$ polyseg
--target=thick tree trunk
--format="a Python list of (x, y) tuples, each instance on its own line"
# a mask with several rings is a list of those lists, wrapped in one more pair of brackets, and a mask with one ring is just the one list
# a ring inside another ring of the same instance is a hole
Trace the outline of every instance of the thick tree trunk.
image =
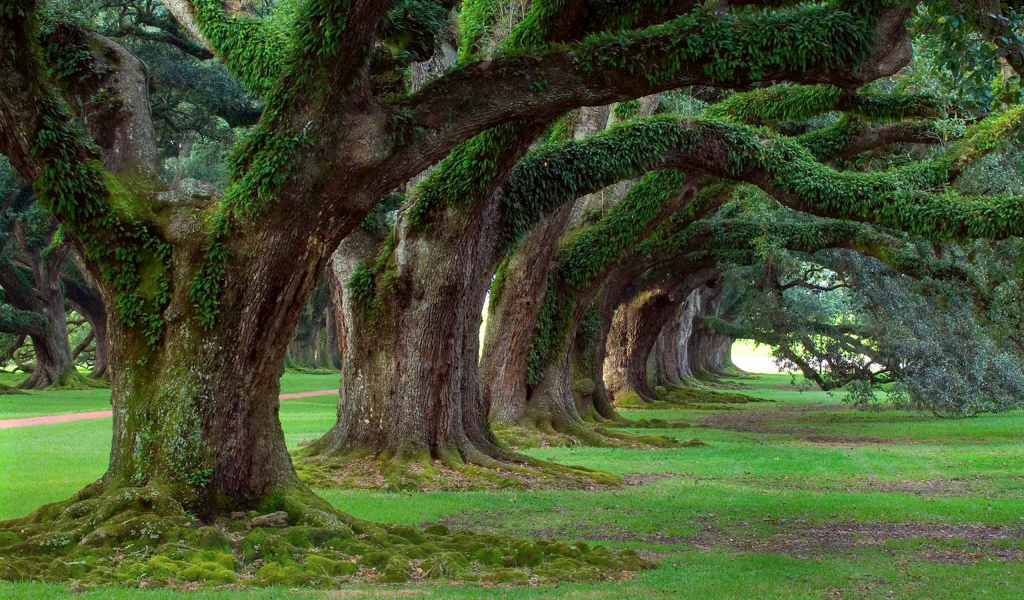
[(60, 313), (55, 313), (54, 303), (48, 301), (44, 310), (45, 330), (41, 335), (30, 335), (36, 355), (35, 367), (28, 379), (18, 386), (23, 389), (38, 389), (54, 386), (65, 386), (73, 384), (78, 375), (68, 337), (66, 318), (63, 309), (63, 297), (60, 297)]
[(286, 355), (286, 366), (293, 367), (304, 369), (312, 369), (318, 367), (316, 348), (316, 338), (319, 332), (309, 322), (298, 327), (295, 335), (289, 344)]
[(675, 280), (639, 291), (630, 298), (625, 298), (616, 312), (607, 342), (605, 366), (605, 383), (614, 400), (618, 400), (631, 393), (635, 393), (641, 400), (650, 402), (655, 400), (655, 392), (651, 384), (647, 369), (649, 359), (664, 325), (691, 294), (705, 284), (718, 271), (708, 268), (682, 269)]
[(622, 304), (617, 312), (608, 338), (605, 365), (607, 376), (606, 384), (616, 401), (630, 393), (634, 393), (647, 402), (655, 401), (655, 392), (650, 383), (647, 372), (648, 359), (660, 331), (659, 325), (665, 322), (678, 305), (670, 290), (655, 289), (644, 291)]
[[(309, 447), (309, 455), (366, 454), (403, 460), (436, 459), (454, 465), (462, 463), (492, 465), (501, 454), (491, 433), (477, 375), (481, 313), (490, 277), (490, 256), (494, 253), (486, 236), (468, 234), (479, 229), (471, 224), (465, 227), (431, 226), (423, 233), (404, 223), (398, 226), (394, 251), (388, 259), (388, 290), (378, 289), (374, 307), (360, 306), (348, 283), (362, 262), (377, 251), (378, 245), (366, 232), (356, 232), (343, 241), (332, 262), (333, 290), (343, 290), (338, 325), (340, 345), (344, 354), (341, 392), (337, 422), (328, 433)], [(487, 203), (481, 203), (463, 217), (471, 222), (487, 222), (494, 218)]]
[(61, 244), (44, 256), (42, 249), (36, 246), (19, 224), (16, 228), (16, 234), (30, 263), (32, 280), (31, 290), (21, 281), (10, 281), (21, 277), (16, 268), (10, 263), (3, 270), (2, 278), (7, 299), (17, 308), (33, 312), (41, 317), (42, 326), (29, 332), (36, 357), (35, 366), (30, 376), (18, 386), (24, 389), (39, 389), (51, 386), (67, 386), (79, 383), (81, 379), (75, 366), (73, 352), (69, 341), (63, 290), (61, 286), (60, 269), (68, 249), (67, 244)]
[(565, 336), (567, 346), (549, 353), (549, 359), (540, 363), (540, 380), (530, 387), (529, 394), (520, 412), (506, 411), (503, 422), (515, 424), (549, 433), (563, 433), (589, 444), (604, 445), (609, 442), (587, 425), (585, 421), (621, 420), (592, 378), (600, 362), (600, 355), (592, 346), (599, 339), (603, 339), (604, 332), (599, 330), (582, 336), (580, 328), (600, 290), (600, 280), (578, 292)]
[(284, 345), (281, 340), (266, 339), (261, 352), (246, 352), (235, 341), (237, 330), (227, 318), (210, 330), (200, 328), (190, 319), (167, 325), (162, 344), (155, 352), (116, 316), (110, 319), (114, 432), (110, 466), (103, 480), (107, 487), (152, 487), (170, 489), (172, 496), (190, 510), (202, 514), (253, 508), (274, 492), (297, 485), (278, 416), (279, 367)]
[(673, 317), (659, 335), (655, 350), (656, 361), (655, 380), (658, 385), (669, 387), (682, 387), (690, 385), (694, 378), (689, 350), (690, 339), (693, 333), (694, 321), (700, 309), (701, 295), (699, 290), (694, 290), (686, 298)]
[(558, 241), (570, 217), (572, 206), (568, 204), (550, 215), (525, 238), (519, 250), (500, 267), (492, 290), (480, 369), (485, 404), (488, 408), (492, 422), (516, 423), (524, 413), (527, 393), (527, 360), (548, 285), (548, 274)]
[(90, 320), (95, 343), (94, 358), (93, 366), (89, 376), (96, 379), (102, 379), (107, 377), (109, 366), (109, 345), (106, 320), (105, 314), (102, 319)]
[(720, 378), (734, 376), (728, 369), (731, 364), (731, 347), (735, 340), (703, 325), (701, 321), (705, 316), (719, 316), (721, 308), (723, 287), (719, 285), (702, 288), (702, 307), (695, 320), (693, 334), (690, 341), (688, 351), (691, 357), (692, 370), (696, 377), (707, 380), (716, 380)]

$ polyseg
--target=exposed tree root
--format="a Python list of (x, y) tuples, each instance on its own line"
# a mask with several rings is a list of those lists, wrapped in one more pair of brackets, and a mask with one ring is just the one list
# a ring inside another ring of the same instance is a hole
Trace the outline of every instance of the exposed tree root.
[(51, 381), (42, 376), (38, 376), (36, 371), (18, 385), (18, 389), (46, 389), (52, 391), (106, 389), (110, 387), (109, 381), (84, 375), (76, 371), (69, 371), (62, 376), (59, 381)]
[(651, 402), (646, 401), (634, 392), (625, 393), (616, 398), (614, 403), (617, 408), (631, 410), (658, 410), (687, 409), (721, 409), (728, 405), (744, 404), (756, 402), (771, 402), (767, 400), (735, 393), (719, 391), (700, 387), (689, 387), (665, 388), (660, 386), (655, 389), (656, 400)]
[(5, 394), (17, 395), (20, 394), (24, 394), (27, 393), (15, 387), (9, 386), (4, 384), (0, 384), (0, 395)]
[(424, 491), (502, 489), (591, 489), (622, 485), (621, 477), (583, 467), (557, 464), (511, 452), (465, 461), (456, 453), (450, 453), (441, 458), (433, 458), (427, 453), (413, 456), (401, 456), (363, 452), (335, 453), (328, 455), (306, 455), (301, 449), (295, 457), (296, 468), (302, 480), (315, 487), (328, 487)]
[[(672, 438), (659, 435), (646, 435), (627, 432), (620, 429), (634, 427), (633, 422), (624, 418), (611, 420), (592, 417), (587, 421), (581, 421), (570, 426), (556, 426), (547, 420), (525, 420), (516, 426), (497, 424), (492, 425), (495, 433), (504, 445), (512, 449), (573, 446), (653, 448), (664, 448), (679, 447), (679, 442)], [(645, 428), (643, 423), (636, 428)]]
[(145, 587), (194, 588), (196, 584), (215, 586), (331, 586), (352, 582), (395, 583), (436, 579), (511, 584), (542, 584), (547, 582), (614, 580), (627, 572), (654, 567), (631, 551), (614, 552), (605, 548), (462, 532), (451, 533), (444, 526), (432, 526), (423, 531), (408, 526), (371, 524), (338, 512), (302, 485), (276, 492), (256, 511), (226, 515), (207, 522), (196, 521), (167, 491), (156, 488), (122, 488), (104, 492), (98, 482), (63, 502), (47, 505), (25, 518), (0, 523), (0, 579), (70, 582), (74, 589), (114, 584)]

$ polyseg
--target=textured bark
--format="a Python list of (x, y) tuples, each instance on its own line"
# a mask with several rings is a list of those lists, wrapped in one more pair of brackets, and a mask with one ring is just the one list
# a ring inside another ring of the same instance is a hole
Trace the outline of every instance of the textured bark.
[[(492, 298), (481, 366), (484, 397), (492, 421), (510, 424), (520, 422), (526, 413), (528, 386), (527, 360), (549, 283), (549, 277), (560, 238), (568, 228), (578, 226), (585, 211), (603, 208), (622, 196), (602, 193), (589, 195), (565, 205), (549, 215), (532, 229), (515, 253), (509, 257), (499, 286), (495, 288), (496, 298)], [(573, 138), (581, 139), (603, 130), (607, 127), (611, 113), (609, 106), (583, 108), (573, 114)]]
[(656, 358), (655, 379), (657, 385), (668, 387), (687, 386), (694, 377), (689, 350), (689, 342), (693, 332), (694, 321), (701, 307), (701, 290), (695, 290), (688, 295), (676, 311), (672, 318), (661, 331), (656, 344), (655, 353)]
[(608, 374), (609, 390), (616, 399), (630, 392), (636, 393), (644, 401), (653, 401), (655, 393), (647, 377), (647, 363), (650, 351), (658, 335), (657, 328), (652, 324), (663, 321), (677, 306), (675, 299), (668, 290), (657, 289), (644, 291), (620, 306), (615, 317), (607, 342), (608, 347), (605, 367)]
[[(107, 314), (114, 419), (110, 462), (99, 488), (111, 494), (124, 487), (150, 486), (198, 515), (253, 508), (277, 492), (300, 485), (292, 468), (277, 413), (280, 367), (300, 309), (314, 286), (325, 259), (323, 245), (333, 243), (325, 233), (330, 224), (309, 215), (300, 223), (293, 210), (275, 206), (266, 211), (274, 227), (259, 228), (257, 235), (229, 238), (216, 320), (209, 328), (201, 327), (189, 288), (204, 260), (207, 241), (203, 216), (219, 199), (213, 187), (186, 179), (172, 190), (151, 189), (145, 196), (152, 226), (172, 248), (169, 278), (172, 297), (161, 313), (162, 323), (159, 340), (147, 339), (143, 329), (114, 309)], [(148, 112), (145, 65), (129, 54), (107, 46), (108, 40), (99, 40), (98, 63), (105, 66), (101, 83), (113, 87), (123, 100), (120, 110), (91, 113), (88, 102), (82, 102), (89, 131), (96, 131), (104, 164), (112, 176), (142, 187), (149, 185), (144, 174), (155, 166), (155, 136)], [(0, 130), (21, 135), (0, 139), (22, 176), (32, 182), (44, 167), (30, 150), (29, 140), (38, 134), (40, 97), (45, 96), (29, 53), (16, 70), (0, 69)], [(106, 306), (113, 308), (116, 291), (98, 264), (86, 261)], [(5, 47), (30, 47), (21, 30), (0, 38)], [(94, 160), (85, 152), (65, 159), (82, 162)], [(334, 243), (346, 232), (339, 225), (334, 232)]]
[(492, 289), (480, 368), (484, 399), (492, 421), (514, 423), (524, 411), (527, 392), (527, 359), (547, 287), (549, 268), (560, 238), (572, 213), (573, 205), (567, 205), (550, 215), (530, 232), (517, 252), (508, 258), (499, 282)]
[[(618, 420), (622, 418), (616, 413), (603, 384), (596, 383), (603, 378), (603, 342), (608, 335), (611, 312), (604, 310), (607, 305), (615, 306), (615, 301), (604, 302), (606, 298), (618, 297), (622, 292), (621, 279), (614, 277), (616, 271), (613, 267), (611, 276), (596, 277), (592, 284), (577, 292), (566, 338), (568, 344), (542, 365), (542, 375), (538, 383), (530, 387), (522, 413), (509, 415), (507, 422), (550, 431), (552, 430), (592, 439), (594, 434), (584, 427), (584, 419), (597, 420)], [(593, 304), (600, 309), (601, 328), (591, 336), (580, 335), (580, 326)], [(584, 379), (593, 383), (593, 393), (581, 394)]]
[(692, 370), (696, 377), (701, 379), (714, 380), (735, 375), (729, 368), (734, 368), (731, 359), (731, 348), (735, 339), (703, 325), (700, 320), (707, 316), (722, 317), (723, 287), (719, 285), (706, 287), (702, 290), (703, 306), (696, 319), (688, 350), (691, 357)]
[(679, 274), (675, 280), (640, 289), (634, 296), (624, 299), (617, 310), (608, 336), (605, 363), (605, 383), (612, 397), (617, 399), (629, 393), (636, 393), (643, 401), (655, 401), (655, 393), (648, 376), (647, 367), (650, 356), (664, 324), (690, 295), (714, 276), (715, 270), (690, 266), (681, 266)]
[[(365, 232), (352, 233), (340, 246), (332, 263), (333, 289), (342, 291), (338, 336), (344, 353), (341, 396), (335, 427), (308, 448), (310, 455), (328, 456), (338, 454), (363, 453), (405, 459), (429, 457), (451, 464), (470, 463), (490, 466), (503, 456), (492, 438), (478, 377), (479, 336), (481, 313), (491, 274), (495, 238), (480, 234), (497, 218), (495, 202), (480, 202), (466, 211), (452, 206), (423, 232), (404, 222), (396, 226), (394, 250), (388, 259), (387, 289), (378, 288), (373, 310), (358, 306), (347, 283), (359, 264), (378, 252), (379, 243)], [(463, 226), (453, 226), (452, 221), (461, 221)]]

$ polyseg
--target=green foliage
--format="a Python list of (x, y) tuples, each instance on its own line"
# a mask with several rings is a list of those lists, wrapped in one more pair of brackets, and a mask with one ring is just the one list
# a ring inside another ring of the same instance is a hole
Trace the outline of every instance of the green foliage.
[(715, 118), (728, 118), (743, 122), (756, 123), (767, 121), (805, 121), (831, 111), (841, 111), (859, 115), (869, 119), (896, 120), (912, 116), (939, 116), (944, 107), (942, 102), (930, 94), (887, 94), (849, 93), (838, 87), (825, 85), (806, 86), (778, 85), (747, 92), (734, 94), (725, 100), (709, 107), (706, 111), (707, 116)]
[(518, 138), (522, 127), (517, 123), (509, 123), (487, 130), (455, 148), (428, 176), (416, 189), (414, 204), (408, 209), (406, 219), (413, 227), (421, 229), (426, 227), (433, 211), (440, 210), (447, 206), (465, 206), (476, 201), (489, 189), (501, 168), (501, 161), (509, 143)]
[(532, 152), (515, 166), (507, 182), (503, 199), (504, 220), (503, 245), (510, 247), (551, 210), (571, 200), (643, 172), (664, 161), (669, 151), (678, 147), (688, 147), (697, 141), (696, 132), (678, 126), (678, 118), (658, 116), (633, 122), (626, 126), (591, 136), (583, 140), (558, 142), (543, 146)]
[(681, 70), (700, 69), (703, 76), (710, 76), (714, 81), (735, 83), (760, 79), (773, 72), (803, 72), (813, 69), (829, 70), (859, 64), (867, 57), (874, 39), (871, 17), (854, 11), (846, 12), (830, 4), (820, 5), (813, 4), (774, 11), (730, 13), (720, 18), (711, 10), (699, 9), (663, 24), (651, 27), (638, 34), (602, 33), (587, 37), (577, 55), (577, 65), (583, 70), (618, 69), (644, 76), (653, 83), (664, 83), (679, 75)]
[(567, 343), (578, 295), (624, 256), (650, 227), (653, 222), (679, 194), (685, 178), (682, 173), (672, 170), (662, 170), (648, 174), (632, 187), (622, 201), (617, 204), (599, 221), (583, 228), (564, 241), (555, 258), (556, 266), (549, 282), (528, 357), (527, 367), (528, 381), (532, 386), (540, 381), (551, 359), (558, 356)]
[(473, 60), (481, 49), (480, 43), (494, 22), (499, 17), (501, 10), (501, 3), (496, 0), (467, 0), (461, 4), (459, 15), (459, 27), (460, 39), (458, 57), (460, 62), (467, 62)]
[(266, 93), (273, 87), (280, 75), (287, 50), (288, 40), (276, 29), (270, 26), (261, 19), (247, 16), (233, 16), (226, 13), (220, 0), (195, 0), (193, 4), (197, 23), (229, 70), (245, 83), (248, 88), (259, 93)]
[[(160, 313), (170, 299), (170, 245), (159, 238), (149, 226), (116, 212), (113, 206), (131, 201), (132, 192), (124, 188), (101, 165), (96, 148), (54, 90), (43, 86), (41, 128), (32, 150), (43, 166), (34, 184), (34, 193), (40, 204), (63, 223), (64, 229), (79, 241), (85, 258), (99, 266), (103, 277), (115, 289), (114, 308), (129, 326), (141, 328), (146, 342), (155, 347), (161, 336), (163, 323)], [(50, 55), (65, 57), (57, 61), (58, 72), (50, 74), (60, 83), (94, 74), (82, 58), (83, 47), (77, 46), (70, 50), (49, 50)]]
[(351, 292), (354, 303), (367, 322), (372, 324), (377, 318), (379, 309), (384, 300), (384, 293), (391, 288), (394, 282), (393, 259), (392, 253), (394, 249), (395, 238), (392, 230), (387, 236), (381, 246), (379, 253), (374, 259), (361, 263), (354, 272), (347, 284)]

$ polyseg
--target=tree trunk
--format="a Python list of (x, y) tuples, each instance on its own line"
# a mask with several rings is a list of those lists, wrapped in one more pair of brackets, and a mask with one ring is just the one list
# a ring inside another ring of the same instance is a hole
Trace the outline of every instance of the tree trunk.
[(689, 385), (694, 378), (689, 351), (689, 342), (693, 333), (694, 321), (700, 309), (701, 295), (699, 290), (694, 290), (686, 298), (673, 317), (659, 335), (656, 347), (656, 366), (655, 375), (657, 384), (666, 387), (684, 387)]
[(7, 298), (16, 308), (33, 312), (41, 317), (41, 326), (29, 332), (36, 357), (35, 366), (30, 376), (18, 386), (24, 389), (38, 389), (54, 386), (74, 386), (82, 381), (76, 369), (68, 332), (63, 291), (61, 287), (60, 270), (68, 249), (67, 244), (59, 244), (44, 256), (43, 250), (24, 230), (21, 222), (15, 228), (15, 233), (30, 264), (32, 281), (31, 289), (24, 284), (16, 266), (10, 263), (3, 267), (4, 273), (0, 277)]
[(338, 324), (340, 346), (344, 354), (341, 392), (337, 422), (328, 433), (309, 447), (309, 455), (366, 454), (402, 460), (438, 459), (452, 465), (471, 463), (491, 466), (502, 455), (489, 428), (477, 374), (481, 312), (490, 277), (490, 256), (494, 253), (487, 236), (469, 234), (494, 218), (493, 207), (484, 201), (462, 217), (469, 221), (465, 227), (431, 226), (423, 233), (404, 223), (398, 224), (393, 252), (388, 258), (387, 289), (378, 289), (373, 308), (360, 305), (349, 282), (362, 263), (376, 252), (379, 244), (364, 232), (353, 233), (343, 241), (332, 262), (333, 290), (342, 290)]
[(516, 423), (524, 412), (527, 393), (527, 360), (548, 285), (548, 273), (557, 245), (572, 212), (572, 205), (567, 205), (550, 215), (530, 232), (519, 249), (500, 267), (492, 289), (480, 368), (484, 399), (492, 422)]
[(630, 393), (634, 393), (642, 400), (649, 402), (655, 401), (655, 392), (650, 383), (647, 372), (648, 358), (660, 331), (659, 327), (678, 305), (670, 291), (662, 288), (644, 291), (621, 305), (617, 311), (607, 343), (608, 347), (605, 367), (608, 379), (606, 383), (614, 398), (618, 400)]
[(731, 363), (731, 347), (735, 340), (703, 325), (701, 321), (705, 316), (719, 316), (723, 288), (719, 285), (705, 287), (702, 291), (702, 307), (695, 320), (693, 334), (691, 338), (688, 351), (691, 357), (693, 374), (698, 378), (713, 381), (723, 377), (734, 376), (727, 368)]
[(709, 268), (689, 268), (682, 266), (674, 280), (643, 289), (623, 302), (616, 312), (607, 342), (605, 369), (606, 385), (613, 398), (617, 401), (633, 392), (643, 401), (650, 402), (655, 400), (655, 393), (651, 385), (647, 370), (649, 358), (664, 324), (688, 297), (716, 274), (717, 270)]
[(107, 311), (99, 292), (92, 277), (77, 258), (77, 253), (71, 257), (81, 278), (66, 276), (62, 278), (65, 294), (72, 307), (89, 322), (95, 343), (94, 361), (90, 377), (96, 379), (106, 378), (109, 365), (109, 345), (107, 329)]
[(288, 346), (286, 356), (286, 363), (289, 368), (312, 369), (317, 367), (316, 338), (318, 332), (311, 322), (301, 323)]

